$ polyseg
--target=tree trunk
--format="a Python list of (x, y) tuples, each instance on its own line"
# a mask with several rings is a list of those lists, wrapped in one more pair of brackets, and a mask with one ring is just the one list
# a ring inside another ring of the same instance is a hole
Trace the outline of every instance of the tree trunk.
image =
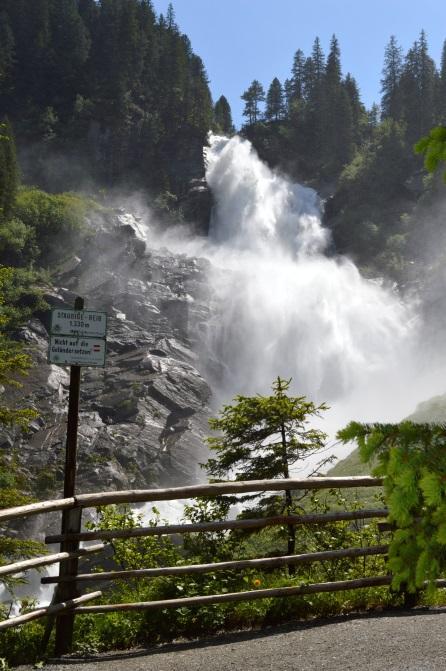
[[(289, 479), (289, 469), (287, 457), (287, 448), (285, 428), (284, 422), (281, 425), (282, 449), (282, 454), (283, 474), (284, 478)], [(295, 553), (295, 542), (296, 538), (295, 533), (295, 526), (292, 524), (288, 524), (288, 554), (291, 555)], [(287, 515), (291, 515), (293, 511), (293, 505), (291, 490), (285, 490), (285, 507)], [(290, 564), (288, 567), (288, 571), (289, 575), (294, 575), (296, 570), (295, 566)]]

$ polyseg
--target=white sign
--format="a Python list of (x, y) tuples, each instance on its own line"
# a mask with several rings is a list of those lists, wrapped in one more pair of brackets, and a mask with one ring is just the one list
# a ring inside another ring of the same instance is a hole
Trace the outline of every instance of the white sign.
[(107, 320), (107, 313), (88, 310), (78, 310), (67, 308), (56, 308), (52, 310), (51, 323), (51, 335), (70, 335), (105, 338), (106, 334)]
[(71, 336), (51, 334), (49, 346), (49, 362), (61, 365), (96, 366), (105, 366), (106, 343), (104, 339), (98, 338), (73, 337)]

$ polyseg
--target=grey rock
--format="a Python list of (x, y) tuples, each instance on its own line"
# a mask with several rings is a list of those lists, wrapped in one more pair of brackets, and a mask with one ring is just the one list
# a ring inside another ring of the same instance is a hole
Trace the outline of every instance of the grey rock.
[[(113, 212), (108, 219), (102, 214), (95, 223), (97, 234), (94, 244), (80, 252), (81, 262), (63, 276), (63, 286), (55, 286), (44, 296), (51, 307), (72, 306), (76, 295), (84, 296), (86, 309), (106, 310), (108, 314), (107, 359), (105, 368), (82, 368), (81, 380), (77, 482), (77, 492), (190, 484), (206, 478), (198, 463), (206, 460), (208, 452), (205, 441), (208, 431), (208, 419), (213, 413), (211, 388), (203, 375), (204, 365), (201, 357), (207, 322), (212, 313), (207, 280), (210, 262), (156, 249), (137, 251), (134, 243), (142, 240), (122, 212)], [(33, 318), (20, 334), (35, 363), (21, 390), (7, 390), (9, 400), (37, 409), (39, 416), (26, 434), (7, 430), (0, 435), (0, 449), (9, 456), (14, 451), (33, 492), (39, 499), (62, 496), (69, 380), (69, 368), (55, 366), (47, 362), (49, 312)], [(57, 530), (59, 522), (56, 514), (39, 523), (37, 518), (25, 526), (26, 533), (43, 535), (43, 526)]]

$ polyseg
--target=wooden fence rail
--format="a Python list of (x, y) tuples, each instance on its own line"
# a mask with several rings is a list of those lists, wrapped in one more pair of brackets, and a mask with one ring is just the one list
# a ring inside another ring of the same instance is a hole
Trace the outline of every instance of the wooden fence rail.
[[(322, 524), (387, 517), (387, 509), (370, 509), (296, 515), (282, 515), (266, 518), (232, 520), (93, 531), (79, 531), (82, 509), (113, 504), (131, 504), (272, 491), (298, 490), (302, 491), (382, 486), (382, 479), (365, 476), (339, 478), (319, 477), (300, 479), (223, 482), (165, 489), (132, 490), (117, 492), (99, 492), (21, 506), (0, 511), (0, 523), (32, 515), (65, 510), (76, 518), (76, 522), (67, 533), (46, 536), (46, 543), (61, 543), (65, 551), (0, 567), (0, 577), (55, 563), (61, 564), (59, 577), (42, 577), (42, 584), (56, 584), (60, 602), (4, 621), (0, 625), (0, 630), (20, 625), (33, 619), (46, 616), (63, 615), (65, 631), (67, 621), (72, 623), (74, 615), (115, 611), (145, 610), (186, 607), (207, 604), (309, 594), (319, 592), (332, 592), (390, 584), (391, 579), (389, 575), (272, 589), (259, 589), (234, 593), (188, 597), (159, 601), (122, 604), (82, 605), (87, 601), (99, 598), (103, 592), (97, 591), (77, 597), (79, 583), (149, 578), (229, 570), (238, 571), (253, 569), (262, 570), (307, 563), (387, 554), (387, 546), (381, 545), (358, 548), (349, 548), (278, 557), (260, 558), (204, 564), (145, 568), (126, 571), (110, 571), (99, 573), (78, 573), (77, 558), (102, 550), (105, 546), (101, 544), (77, 550), (79, 541), (98, 539), (105, 541), (120, 538), (136, 538), (145, 536), (210, 532), (241, 529), (258, 529), (278, 525), (295, 526)], [(69, 651), (72, 629), (65, 641), (56, 636), (56, 654), (62, 654)], [(62, 598), (70, 584), (74, 584), (76, 598)]]
[(102, 530), (67, 534), (52, 535), (45, 538), (47, 545), (67, 540), (88, 541), (100, 539), (106, 540), (152, 536), (205, 532), (240, 529), (258, 529), (271, 526), (286, 525), (306, 525), (325, 524), (338, 521), (348, 521), (361, 519), (382, 518), (387, 517), (388, 513), (387, 509), (379, 509), (375, 510), (360, 510), (348, 512), (339, 512), (288, 516), (284, 515), (266, 518), (260, 518), (240, 520), (232, 520), (190, 524), (164, 525), (126, 529)]
[(61, 511), (65, 509), (70, 509), (76, 505), (76, 501), (74, 497), (69, 498), (59, 499), (54, 500), (39, 502), (0, 510), (0, 524), (12, 520), (38, 514)]
[(17, 573), (31, 569), (34, 569), (60, 562), (67, 559), (77, 558), (103, 550), (105, 546), (102, 544), (96, 544), (98, 545), (82, 548), (75, 552), (62, 552), (22, 561), (0, 567), (0, 577)]
[(112, 504), (137, 503), (172, 500), (231, 494), (270, 491), (282, 491), (286, 489), (297, 490), (315, 490), (335, 488), (343, 488), (374, 487), (381, 486), (383, 482), (382, 478), (376, 478), (368, 476), (351, 476), (342, 478), (330, 477), (318, 477), (303, 479), (288, 479), (285, 486), (284, 480), (234, 481), (164, 489), (130, 490), (111, 492), (102, 492), (77, 495), (69, 498), (40, 502), (12, 508), (0, 510), (0, 523), (30, 515), (81, 507), (86, 508)]
[(295, 596), (315, 593), (344, 591), (368, 587), (375, 587), (391, 584), (391, 576), (374, 576), (374, 577), (351, 580), (322, 583), (316, 583), (304, 586), (272, 588), (222, 594), (179, 598), (166, 600), (146, 602), (97, 605), (76, 607), (73, 611), (77, 614), (100, 613), (119, 611), (149, 610), (190, 607), (200, 605), (207, 605), (221, 603), (254, 600), (266, 598)]
[(199, 574), (227, 570), (256, 569), (261, 570), (269, 568), (276, 568), (293, 565), (346, 558), (353, 558), (387, 554), (388, 545), (380, 545), (361, 548), (349, 548), (338, 550), (323, 551), (296, 555), (287, 555), (278, 557), (219, 562), (195, 565), (174, 566), (148, 569), (141, 569), (101, 572), (59, 577), (54, 576), (41, 578), (42, 584), (55, 584), (63, 582), (89, 581), (94, 582), (109, 580), (127, 580), (137, 578), (149, 578), (163, 576), (175, 576), (193, 574)]
[(64, 602), (40, 608), (25, 614), (7, 619), (7, 620), (0, 622), (0, 631), (10, 628), (15, 627), (30, 621), (46, 616), (52, 616), (73, 608), (78, 605), (95, 599), (102, 595), (102, 591), (96, 591)]
[[(111, 604), (76, 607), (73, 611), (77, 614), (102, 613), (118, 611), (149, 610), (190, 607), (200, 605), (207, 605), (227, 602), (231, 602), (304, 595), (317, 593), (346, 591), (371, 587), (387, 586), (391, 584), (392, 577), (388, 575), (340, 581), (321, 583), (315, 583), (298, 587), (289, 587), (262, 589), (251, 591), (191, 597), (158, 601), (121, 604)], [(446, 587), (446, 580), (441, 579), (435, 581), (437, 587)]]

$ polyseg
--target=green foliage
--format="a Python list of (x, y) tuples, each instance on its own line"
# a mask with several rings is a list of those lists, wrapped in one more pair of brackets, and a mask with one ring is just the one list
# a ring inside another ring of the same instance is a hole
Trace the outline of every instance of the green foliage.
[[(0, 267), (0, 385), (11, 385), (16, 387), (20, 386), (20, 377), (26, 374), (31, 364), (30, 356), (24, 352), (22, 346), (18, 343), (9, 339), (5, 332), (11, 321), (11, 316), (4, 307), (5, 295), (5, 288), (10, 284), (13, 273), (12, 269)], [(15, 424), (26, 427), (30, 419), (36, 416), (35, 412), (28, 409), (13, 409), (4, 405), (0, 405), (0, 424), (10, 425)]]
[[(21, 627), (5, 630), (0, 638), (0, 671), (9, 671), (10, 667), (9, 664), (14, 667), (20, 664), (28, 664), (37, 662), (42, 658), (41, 648), (41, 644), (44, 633), (45, 625), (45, 621), (43, 620), (32, 621)], [(21, 608), (23, 613), (27, 611), (35, 608), (35, 603), (29, 602)], [(1, 613), (2, 621), (7, 613)]]
[(326, 436), (322, 431), (308, 426), (310, 418), (320, 416), (321, 412), (327, 409), (325, 403), (317, 406), (303, 396), (299, 397), (291, 397), (286, 394), (291, 381), (278, 378), (273, 384), (273, 394), (269, 396), (256, 396), (252, 397), (236, 396), (234, 405), (224, 407), (219, 418), (211, 419), (209, 423), (212, 429), (223, 433), (208, 439), (209, 447), (218, 454), (216, 458), (211, 458), (204, 466), (212, 476), (221, 478), (233, 471), (236, 479), (288, 478), (290, 467), (300, 460), (323, 447)]
[[(326, 59), (319, 38), (315, 39), (311, 53), (306, 58), (301, 48), (296, 51), (289, 78), (284, 83), (285, 109), (280, 118), (269, 109), (264, 115), (251, 113), (247, 102), (246, 114), (250, 122), (241, 130), (254, 145), (261, 158), (299, 181), (304, 181), (333, 195), (325, 201), (324, 222), (331, 231), (336, 252), (349, 255), (368, 277), (386, 276), (400, 284), (424, 275), (427, 266), (431, 275), (432, 255), (438, 256), (438, 221), (441, 213), (430, 214), (422, 206), (423, 197), (430, 189), (419, 180), (420, 161), (413, 153), (413, 143), (437, 123), (431, 137), (419, 142), (419, 151), (425, 154), (426, 166), (430, 169), (442, 162), (442, 128), (446, 122), (446, 47), (439, 72), (429, 54), (426, 36), (423, 31), (405, 55), (400, 47), (395, 36), (391, 37), (384, 56), (381, 109), (374, 105), (369, 111), (364, 107), (356, 81), (350, 74), (342, 75), (341, 50), (336, 36), (332, 37)], [(427, 241), (435, 239), (437, 244), (433, 252)], [(438, 258), (438, 269), (444, 266), (444, 258)], [(427, 231), (429, 217), (433, 223)], [(421, 210), (416, 209), (419, 201)]]
[(284, 95), (281, 83), (276, 76), (271, 83), (267, 93), (266, 100), (265, 118), (268, 120), (278, 121), (284, 116), (285, 110)]
[(396, 119), (401, 118), (402, 104), (401, 93), (399, 87), (403, 66), (403, 60), (402, 49), (398, 44), (395, 36), (392, 35), (385, 50), (383, 77), (381, 81), (382, 89), (382, 97), (381, 101), (382, 113), (383, 118), (391, 118)]
[[(238, 553), (240, 542), (236, 534), (228, 534), (225, 530), (214, 532), (203, 532), (185, 535), (183, 542), (184, 549), (187, 555), (195, 561), (208, 563), (218, 561), (225, 561), (235, 559)], [(197, 498), (193, 505), (185, 505), (184, 512), (185, 519), (191, 523), (199, 523), (226, 520), (231, 507), (231, 499), (222, 497), (215, 499), (206, 498)]]
[(214, 110), (214, 114), (215, 122), (217, 127), (217, 131), (222, 133), (226, 135), (232, 135), (235, 130), (232, 119), (231, 108), (226, 98), (223, 94), (215, 103)]
[(44, 274), (39, 272), (24, 268), (10, 268), (0, 266), (0, 326), (5, 334), (12, 331), (23, 324), (26, 320), (30, 318), (33, 312), (38, 310), (47, 309), (48, 306), (42, 298), (42, 290), (38, 286), (44, 283)]
[[(204, 465), (210, 475), (219, 478), (233, 474), (237, 480), (248, 480), (278, 478), (290, 478), (290, 468), (297, 462), (314, 453), (323, 447), (326, 437), (322, 431), (308, 426), (310, 418), (319, 416), (328, 407), (324, 404), (317, 406), (303, 397), (291, 397), (286, 394), (292, 381), (279, 378), (273, 384), (273, 394), (267, 397), (258, 395), (254, 397), (236, 396), (234, 405), (224, 407), (220, 417), (209, 420), (210, 427), (215, 431), (220, 431), (221, 435), (208, 438), (209, 446), (218, 456), (210, 459)], [(292, 490), (286, 490), (283, 498), (264, 494), (246, 495), (243, 500), (258, 499), (257, 507), (253, 509), (246, 508), (244, 514), (264, 515), (285, 512), (289, 516), (295, 509), (295, 502)], [(293, 555), (295, 547), (295, 528), (291, 525), (287, 525), (288, 553)], [(294, 572), (294, 567), (290, 567), (290, 571)]]
[(429, 582), (429, 593), (433, 591), (435, 579), (441, 575), (446, 565), (446, 528), (444, 524), (446, 509), (446, 429), (444, 425), (422, 424), (406, 421), (396, 425), (364, 425), (353, 422), (337, 434), (343, 442), (356, 441), (364, 461), (375, 459), (377, 463), (373, 472), (377, 475), (384, 476), (384, 485), (390, 521), (396, 523), (397, 529), (390, 545), (388, 565), (393, 575), (393, 585), (396, 590), (403, 586), (413, 592), (422, 587), (425, 580)]
[(86, 233), (85, 224), (85, 215), (92, 202), (73, 194), (64, 194), (52, 195), (35, 188), (22, 188), (18, 193), (14, 210), (15, 215), (25, 228), (24, 230), (30, 232), (35, 242), (34, 251), (34, 258), (41, 264), (46, 264), (62, 258), (78, 246), (82, 238), (82, 233)]
[[(440, 164), (446, 162), (446, 127), (442, 126), (433, 128), (430, 132), (429, 135), (422, 138), (415, 144), (415, 151), (423, 155), (424, 157), (424, 167), (430, 172), (436, 171)], [(443, 173), (443, 178), (446, 182), (446, 169)]]
[(23, 223), (20, 219), (14, 218), (0, 222), (0, 263), (9, 263), (15, 266), (26, 265), (32, 262), (37, 255), (37, 250), (35, 244), (35, 232), (33, 228)]
[(15, 144), (11, 126), (7, 120), (0, 123), (0, 220), (7, 217), (11, 212), (14, 202), (18, 184), (18, 168), (16, 158)]
[[(24, 350), (20, 343), (11, 340), (8, 336), (6, 330), (11, 325), (11, 311), (7, 311), (4, 304), (15, 272), (10, 268), (0, 267), (0, 386), (4, 387), (9, 385), (17, 388), (21, 387), (20, 380), (28, 371), (32, 361), (29, 356)], [(20, 473), (14, 455), (5, 453), (0, 456), (0, 507), (4, 508), (24, 504), (30, 500), (26, 495), (27, 487), (26, 479)], [(46, 548), (40, 543), (24, 539), (19, 539), (6, 533), (5, 529), (1, 529), (0, 542), (0, 564), (6, 564), (44, 552)], [(26, 428), (30, 420), (36, 417), (37, 413), (33, 409), (12, 407), (3, 403), (0, 406), (0, 425), (13, 426)], [(0, 579), (0, 583), (6, 584), (11, 588), (22, 579)], [(13, 310), (12, 314), (17, 316), (17, 310)]]
[[(162, 566), (166, 563), (175, 564), (180, 558), (175, 546), (167, 536), (150, 536), (145, 538), (113, 540), (114, 559), (122, 570), (138, 568), (142, 566)], [(99, 528), (103, 530), (116, 529), (132, 529), (141, 525), (142, 515), (136, 515), (127, 507), (118, 508), (114, 506), (110, 506), (102, 508), (98, 508), (99, 522), (97, 526), (89, 522), (88, 528)], [(160, 522), (160, 514), (154, 506), (152, 510), (153, 516), (148, 526), (157, 526)]]
[(64, 0), (41, 0), (29, 4), (28, 0), (3, 3), (0, 24), (0, 108), (10, 116), (21, 144), (27, 147), (26, 180), (48, 190), (59, 191), (82, 187), (88, 177), (101, 186), (120, 186), (157, 192), (162, 188), (183, 196), (190, 179), (202, 173), (202, 148), (213, 122), (213, 107), (206, 74), (202, 61), (193, 51), (189, 39), (181, 31), (169, 11), (166, 17), (156, 15), (151, 2), (144, 0), (110, 0), (99, 2)]
[(403, 275), (406, 238), (403, 221), (400, 217), (401, 206), (407, 199), (407, 194), (404, 184), (410, 175), (412, 167), (412, 159), (406, 143), (404, 126), (389, 118), (383, 121), (371, 134), (370, 139), (357, 150), (353, 158), (340, 175), (338, 192), (329, 204), (328, 215), (336, 244), (339, 251), (353, 253), (360, 262), (369, 264), (373, 258), (380, 269), (399, 279)]
[(260, 103), (265, 100), (265, 94), (262, 84), (257, 80), (253, 80), (248, 89), (243, 93), (241, 97), (245, 104), (243, 115), (247, 117), (249, 124), (254, 124), (260, 119)]

